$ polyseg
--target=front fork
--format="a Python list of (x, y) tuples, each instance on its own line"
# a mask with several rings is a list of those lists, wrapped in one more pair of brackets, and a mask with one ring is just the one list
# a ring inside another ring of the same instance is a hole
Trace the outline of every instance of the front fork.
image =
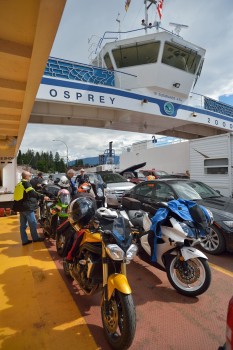
[(126, 263), (124, 262), (121, 263), (121, 273), (116, 273), (109, 276), (108, 273), (108, 259), (104, 244), (102, 241), (102, 255), (103, 277), (103, 299), (105, 310), (106, 315), (110, 314), (109, 313), (109, 302), (115, 289), (119, 291), (124, 294), (130, 294), (133, 292), (132, 291), (129, 285), (126, 275)]

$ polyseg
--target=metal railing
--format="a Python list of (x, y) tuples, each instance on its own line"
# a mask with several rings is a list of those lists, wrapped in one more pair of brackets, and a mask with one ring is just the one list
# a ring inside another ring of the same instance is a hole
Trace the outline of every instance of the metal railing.
[[(50, 57), (48, 61), (44, 72), (44, 76), (48, 76), (52, 77), (65, 79), (70, 80), (75, 80), (84, 82), (91, 83), (98, 85), (112, 86), (116, 86), (116, 82), (115, 75), (119, 78), (119, 75), (131, 77), (138, 77), (135, 75), (116, 70), (111, 70), (90, 65), (71, 61), (53, 57)], [(118, 83), (120, 84), (121, 79), (117, 78)]]

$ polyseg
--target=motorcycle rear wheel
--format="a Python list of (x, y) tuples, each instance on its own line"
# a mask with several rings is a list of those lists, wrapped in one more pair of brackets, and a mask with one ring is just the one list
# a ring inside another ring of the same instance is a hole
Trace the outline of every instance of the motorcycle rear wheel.
[(200, 258), (196, 258), (185, 261), (179, 261), (175, 255), (174, 258), (169, 261), (171, 262), (167, 265), (166, 270), (169, 281), (174, 288), (181, 294), (187, 296), (194, 297), (200, 295), (206, 291), (209, 287), (211, 282), (211, 271), (208, 263), (206, 259)]
[(102, 321), (105, 334), (107, 340), (113, 349), (117, 349), (121, 350), (128, 349), (132, 343), (135, 335), (136, 325), (136, 313), (134, 304), (133, 299), (131, 294), (127, 295), (115, 290), (111, 298), (108, 303), (110, 303), (106, 308), (102, 298), (101, 309)]

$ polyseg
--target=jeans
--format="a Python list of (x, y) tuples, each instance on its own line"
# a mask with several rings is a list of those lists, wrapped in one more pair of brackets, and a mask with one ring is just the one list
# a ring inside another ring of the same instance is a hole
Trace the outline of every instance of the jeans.
[(26, 231), (27, 226), (29, 225), (30, 231), (32, 238), (33, 241), (37, 241), (39, 238), (37, 231), (37, 223), (34, 211), (23, 211), (25, 212), (20, 212), (20, 231), (21, 239), (23, 244), (28, 242), (28, 237)]

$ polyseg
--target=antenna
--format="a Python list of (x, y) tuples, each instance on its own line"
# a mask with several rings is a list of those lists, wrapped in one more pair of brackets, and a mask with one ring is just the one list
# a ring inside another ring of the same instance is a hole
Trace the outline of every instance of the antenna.
[(121, 25), (120, 14), (118, 11), (118, 17), (116, 19), (116, 23), (117, 21), (119, 25), (118, 29), (119, 33), (119, 39), (121, 39), (121, 34), (120, 36), (121, 29)]
[(179, 36), (180, 30), (181, 32), (181, 29), (190, 27), (187, 25), (180, 24), (171, 22), (168, 24), (175, 27), (175, 28), (174, 30), (177, 35)]

